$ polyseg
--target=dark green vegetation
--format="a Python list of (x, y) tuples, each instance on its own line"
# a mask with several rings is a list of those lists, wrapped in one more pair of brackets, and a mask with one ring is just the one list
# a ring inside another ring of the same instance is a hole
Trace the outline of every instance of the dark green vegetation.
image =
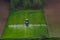
[(38, 9), (43, 8), (44, 2), (44, 0), (11, 0), (10, 7), (11, 8), (15, 10), (16, 9)]

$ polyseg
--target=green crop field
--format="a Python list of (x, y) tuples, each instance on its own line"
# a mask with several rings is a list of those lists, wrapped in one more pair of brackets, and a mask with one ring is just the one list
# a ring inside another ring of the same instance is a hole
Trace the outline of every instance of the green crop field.
[[(14, 11), (10, 12), (10, 15), (9, 15), (7, 23), (2, 37), (5, 38), (39, 38), (43, 35), (48, 36), (47, 27), (46, 22), (43, 11), (41, 10), (20, 10), (18, 11)], [(28, 18), (30, 23), (30, 27), (26, 27), (24, 26), (24, 22), (26, 18)], [(34, 25), (35, 24), (35, 26), (31, 26)], [(40, 26), (39, 27), (39, 25), (40, 25)]]

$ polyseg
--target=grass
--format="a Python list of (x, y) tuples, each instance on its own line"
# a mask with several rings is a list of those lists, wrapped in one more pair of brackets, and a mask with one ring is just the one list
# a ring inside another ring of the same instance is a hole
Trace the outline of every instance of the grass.
[(30, 24), (46, 24), (46, 21), (43, 13), (42, 10), (18, 10), (20, 11), (15, 11), (11, 12), (9, 17), (8, 20), (7, 25), (6, 25), (4, 33), (2, 37), (5, 38), (38, 38), (42, 36), (40, 35), (44, 35), (48, 36), (47, 27), (48, 26), (33, 26), (29, 28), (29, 27), (24, 28), (24, 26), (21, 27), (23, 28), (16, 29), (18, 28), (13, 29), (15, 28), (9, 28), (8, 25), (15, 25), (20, 24), (24, 24), (25, 19), (28, 18), (30, 22)]

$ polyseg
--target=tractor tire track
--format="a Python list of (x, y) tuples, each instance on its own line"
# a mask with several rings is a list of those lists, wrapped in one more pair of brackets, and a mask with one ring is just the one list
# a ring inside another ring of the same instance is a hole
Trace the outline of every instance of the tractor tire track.
[(1, 1), (0, 4), (0, 35), (1, 37), (4, 31), (5, 25), (8, 17), (9, 11), (8, 12), (9, 7), (8, 9), (8, 4), (3, 1)]
[(48, 29), (50, 37), (60, 37), (60, 0), (46, 0), (45, 2), (45, 6), (44, 11), (45, 9), (45, 14), (48, 25)]

